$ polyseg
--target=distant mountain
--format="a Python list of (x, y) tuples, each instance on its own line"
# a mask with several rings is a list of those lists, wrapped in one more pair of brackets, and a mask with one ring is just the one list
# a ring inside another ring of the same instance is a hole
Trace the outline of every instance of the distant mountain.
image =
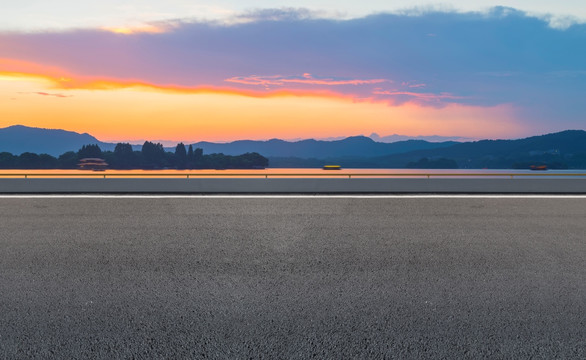
[(355, 136), (339, 140), (331, 141), (315, 140), (311, 139), (291, 142), (275, 139), (264, 141), (241, 140), (228, 143), (222, 143), (200, 142), (192, 144), (193, 148), (202, 148), (205, 153), (223, 153), (227, 155), (236, 155), (248, 152), (256, 152), (267, 157), (327, 158), (336, 156), (371, 157), (387, 155), (417, 150), (433, 149), (450, 146), (456, 144), (455, 142), (448, 142), (432, 143), (421, 140), (411, 140), (392, 143), (379, 143), (367, 137), (361, 136)]
[[(242, 140), (227, 143), (200, 142), (192, 144), (193, 148), (202, 148), (205, 154), (216, 153), (222, 153), (226, 155), (238, 155), (250, 152), (256, 152), (264, 156), (285, 157), (318, 158), (337, 156), (373, 157), (393, 154), (417, 150), (433, 149), (452, 145), (456, 142), (442, 142), (432, 143), (421, 140), (410, 140), (391, 143), (379, 143), (367, 137), (361, 136), (357, 136), (333, 141), (315, 140), (311, 139), (291, 142), (278, 139), (264, 141)], [(20, 154), (24, 152), (45, 153), (55, 156), (60, 155), (68, 151), (78, 151), (83, 145), (92, 144), (98, 144), (102, 150), (113, 150), (116, 145), (112, 143), (102, 142), (89, 134), (55, 129), (46, 129), (16, 125), (0, 129), (0, 152), (6, 151), (15, 154)], [(142, 145), (133, 145), (134, 150), (140, 150)], [(166, 151), (174, 151), (174, 147), (166, 147)]]
[(44, 153), (56, 156), (60, 155), (68, 151), (78, 151), (83, 145), (92, 144), (97, 144), (104, 150), (112, 150), (115, 145), (101, 142), (94, 137), (86, 133), (81, 134), (74, 132), (56, 129), (48, 129), (29, 127), (19, 125), (15, 125), (4, 128), (0, 128), (0, 152), (9, 152), (13, 154), (18, 155), (24, 152), (30, 152), (39, 154)]
[(382, 156), (368, 157), (344, 157), (340, 156), (318, 157), (311, 159), (303, 159), (299, 157), (268, 157), (271, 167), (307, 167), (327, 163), (338, 164), (344, 167), (371, 168), (405, 168), (410, 163), (423, 163), (422, 159), (436, 160), (445, 159), (455, 161), (459, 168), (492, 168), (496, 169), (519, 168), (525, 169), (531, 165), (544, 164), (551, 168), (563, 168), (586, 169), (586, 131), (580, 130), (569, 130), (555, 133), (515, 140), (484, 140), (472, 142), (453, 144), (449, 146), (430, 149), (422, 149)]
[(440, 142), (453, 141), (460, 142), (471, 141), (476, 140), (471, 138), (453, 136), (453, 137), (433, 135), (429, 136), (414, 136), (400, 135), (396, 134), (385, 136), (381, 136), (376, 133), (372, 133), (369, 137), (375, 141), (378, 142), (388, 143), (401, 141), (412, 140), (422, 140), (430, 142)]
[[(226, 143), (199, 142), (192, 144), (193, 148), (203, 148), (204, 154), (221, 153), (228, 155), (238, 155), (250, 152), (256, 152), (268, 158), (270, 167), (311, 167), (322, 166), (327, 163), (338, 164), (344, 167), (371, 168), (404, 168), (410, 163), (420, 164), (428, 162), (420, 160), (427, 158), (430, 163), (437, 163), (441, 158), (455, 161), (460, 168), (527, 168), (529, 164), (546, 164), (551, 168), (586, 168), (586, 130), (569, 130), (561, 132), (515, 140), (485, 140), (470, 142), (431, 142), (420, 140), (411, 140), (388, 143), (377, 142), (368, 137), (356, 136), (334, 141), (315, 140), (287, 141), (276, 139), (265, 141), (242, 140)], [(103, 151), (114, 150), (115, 144), (102, 142), (89, 134), (53, 129), (34, 128), (18, 125), (0, 129), (0, 152), (9, 152), (16, 155), (26, 152), (43, 153), (58, 156), (68, 151), (77, 151), (84, 145), (97, 143)], [(140, 150), (141, 145), (135, 145), (134, 150)], [(168, 147), (166, 151), (174, 151), (174, 147)]]
[(432, 151), (426, 150), (419, 150), (403, 154), (404, 157), (416, 158), (429, 157), (442, 157), (454, 159), (462, 163), (469, 162), (478, 162), (484, 160), (495, 160), (499, 159), (505, 161), (511, 160), (528, 159), (533, 157), (554, 156), (571, 156), (586, 153), (586, 131), (582, 130), (569, 130), (561, 132), (515, 140), (483, 140), (479, 141), (455, 144), (451, 146), (443, 148), (439, 148)]

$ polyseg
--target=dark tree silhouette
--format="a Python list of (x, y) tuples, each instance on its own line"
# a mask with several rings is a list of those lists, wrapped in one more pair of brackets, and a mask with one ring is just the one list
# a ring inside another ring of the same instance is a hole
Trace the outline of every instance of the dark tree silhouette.
[(128, 143), (117, 143), (116, 147), (115, 145), (114, 153), (115, 153), (118, 155), (125, 155), (132, 154), (133, 152), (132, 146)]
[(43, 153), (39, 155), (39, 168), (44, 169), (53, 169), (58, 167), (58, 159), (48, 154)]
[(95, 144), (90, 144), (92, 145), (83, 145), (81, 149), (78, 151), (78, 155), (79, 159), (88, 158), (101, 158), (102, 156), (102, 152), (99, 146)]
[(185, 169), (187, 166), (187, 153), (185, 147), (183, 143), (179, 143), (176, 147), (174, 155), (176, 167), (179, 169)]
[(59, 156), (58, 161), (58, 165), (60, 168), (67, 169), (71, 169), (76, 168), (79, 161), (79, 158), (77, 153), (72, 151), (69, 151)]
[(127, 169), (139, 167), (138, 160), (136, 155), (133, 150), (131, 145), (127, 143), (118, 143), (115, 148), (113, 153), (112, 160), (112, 166), (119, 169)]
[(268, 166), (268, 159), (257, 153), (253, 152), (254, 153), (247, 153), (236, 157), (237, 161), (237, 166), (241, 168), (264, 168)]
[(36, 169), (40, 168), (40, 159), (38, 154), (27, 152), (25, 152), (18, 156), (17, 161), (17, 167), (20, 168), (27, 169), (25, 168), (32, 169)]
[(204, 163), (203, 158), (203, 151), (201, 148), (197, 148), (194, 150), (193, 157), (193, 167), (196, 168), (203, 168)]
[(141, 152), (143, 157), (145, 168), (161, 168), (165, 166), (165, 151), (163, 147), (160, 143), (155, 144), (146, 140), (142, 147)]
[(16, 168), (17, 161), (17, 157), (12, 154), (8, 152), (4, 152), (0, 153), (0, 168), (5, 169), (9, 169)]
[(172, 166), (179, 169), (190, 168), (224, 169), (235, 168), (263, 168), (268, 166), (268, 159), (257, 153), (248, 153), (237, 156), (218, 154), (204, 155), (201, 148), (194, 149), (191, 145), (186, 153), (184, 144), (178, 144), (174, 152), (165, 152), (163, 147), (160, 143), (156, 144), (146, 141), (140, 152), (132, 150), (132, 145), (125, 143), (118, 143), (113, 151), (102, 152), (98, 145), (85, 145), (77, 152), (69, 151), (56, 158), (47, 154), (38, 154), (27, 152), (17, 156), (7, 152), (0, 152), (0, 168), (7, 169), (70, 169), (78, 167), (79, 160), (90, 157), (102, 158), (113, 168), (127, 169), (140, 168), (151, 169)]
[(192, 169), (194, 168), (194, 153), (192, 145), (189, 145), (189, 147), (187, 153), (187, 168)]

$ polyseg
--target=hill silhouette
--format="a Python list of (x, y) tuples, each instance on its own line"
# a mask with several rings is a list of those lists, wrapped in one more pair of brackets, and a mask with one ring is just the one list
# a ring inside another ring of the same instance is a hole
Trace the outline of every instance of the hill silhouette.
[(460, 143), (431, 152), (426, 150), (413, 152), (414, 155), (433, 156), (441, 156), (462, 159), (469, 159), (489, 156), (494, 157), (510, 157), (523, 156), (529, 154), (537, 155), (541, 153), (554, 153), (569, 154), (578, 153), (586, 151), (586, 131), (580, 130), (567, 130), (561, 132), (531, 137), (515, 140), (484, 140), (472, 142)]
[[(402, 168), (424, 164), (435, 167), (438, 163), (451, 164), (461, 168), (526, 168), (531, 164), (545, 164), (552, 168), (586, 168), (586, 130), (567, 130), (561, 132), (513, 140), (484, 140), (469, 142), (429, 142), (422, 140), (409, 140), (390, 143), (381, 143), (364, 136), (355, 136), (333, 141), (315, 140), (311, 139), (291, 142), (278, 139), (264, 141), (242, 140), (227, 143), (200, 142), (191, 144), (193, 148), (201, 148), (205, 154), (222, 153), (226, 155), (237, 155), (254, 152), (269, 158), (269, 167), (320, 167), (327, 163), (335, 163), (344, 167), (369, 168)], [(0, 129), (0, 152), (9, 152), (17, 155), (24, 152), (43, 153), (58, 156), (68, 151), (78, 151), (83, 145), (96, 144), (104, 151), (113, 150), (116, 144), (103, 142), (86, 133), (82, 134), (65, 130), (33, 128), (20, 125)], [(140, 149), (140, 145), (136, 145), (134, 150)], [(168, 152), (175, 148), (166, 148)]]
[(15, 125), (0, 129), (0, 152), (9, 152), (13, 154), (20, 154), (26, 152), (37, 153), (39, 154), (44, 153), (57, 156), (68, 151), (76, 151), (84, 145), (93, 144), (97, 144), (104, 150), (113, 150), (115, 144), (104, 143), (87, 133), (82, 134), (75, 132), (56, 129), (49, 129), (30, 127), (19, 125)]
[(456, 144), (448, 147), (431, 150), (419, 150), (406, 153), (396, 156), (388, 156), (378, 157), (376, 161), (402, 167), (408, 162), (418, 161), (423, 158), (448, 158), (456, 161), (461, 168), (524, 168), (531, 164), (541, 163), (555, 165), (556, 163), (565, 164), (571, 167), (580, 166), (581, 160), (586, 153), (586, 131), (580, 130), (569, 130), (560, 132), (514, 140), (485, 140)]
[(392, 143), (379, 143), (366, 136), (353, 136), (341, 140), (327, 141), (310, 139), (292, 142), (276, 139), (264, 141), (241, 140), (228, 143), (197, 142), (191, 145), (195, 148), (202, 148), (205, 153), (223, 153), (229, 155), (240, 154), (244, 152), (256, 152), (270, 157), (326, 158), (336, 156), (348, 156), (371, 157), (400, 153), (416, 150), (433, 149), (452, 145), (456, 142), (429, 142), (421, 140), (409, 140)]
[(418, 164), (425, 163), (422, 159), (435, 160), (451, 160), (456, 163), (458, 168), (519, 168), (523, 169), (533, 165), (544, 164), (551, 168), (578, 168), (582, 169), (586, 168), (586, 130), (569, 130), (560, 132), (514, 140), (485, 140), (453, 144), (449, 146), (430, 149), (417, 150), (383, 156), (367, 157), (344, 157), (338, 156), (308, 159), (303, 159), (296, 157), (268, 157), (272, 167), (299, 167), (314, 166), (320, 163), (335, 163), (347, 167), (370, 168), (402, 168), (409, 167), (409, 164)]
[[(206, 154), (221, 153), (228, 155), (237, 155), (254, 152), (267, 156), (313, 158), (317, 157), (346, 156), (373, 157), (424, 149), (432, 149), (452, 145), (456, 142), (429, 142), (421, 140), (409, 140), (392, 143), (378, 143), (367, 137), (361, 136), (355, 136), (340, 140), (332, 141), (315, 140), (311, 139), (292, 142), (276, 139), (265, 141), (242, 140), (226, 143), (201, 142), (190, 144), (195, 148), (201, 148)], [(116, 144), (112, 143), (102, 142), (87, 133), (82, 134), (66, 130), (35, 128), (18, 125), (0, 129), (0, 152), (9, 152), (15, 154), (20, 154), (24, 152), (44, 153), (56, 156), (68, 151), (78, 151), (83, 145), (98, 144), (102, 150), (113, 150)], [(134, 150), (140, 150), (140, 145), (133, 145)], [(166, 151), (172, 151), (175, 149), (170, 147)]]

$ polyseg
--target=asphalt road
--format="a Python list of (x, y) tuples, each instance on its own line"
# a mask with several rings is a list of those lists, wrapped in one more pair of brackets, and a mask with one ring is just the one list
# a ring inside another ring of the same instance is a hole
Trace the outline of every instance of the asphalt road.
[(124, 199), (69, 199), (0, 199), (0, 358), (9, 358), (407, 358), (480, 358), (585, 359), (586, 351), (586, 199)]

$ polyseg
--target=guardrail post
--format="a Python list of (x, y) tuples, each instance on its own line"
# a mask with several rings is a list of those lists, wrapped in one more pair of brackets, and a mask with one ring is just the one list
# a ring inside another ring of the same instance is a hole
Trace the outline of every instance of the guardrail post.
[(348, 178), (351, 179), (351, 175), (349, 173)]
[(268, 174), (266, 174), (265, 177), (265, 179), (268, 179)]
[(427, 173), (427, 178), (430, 179), (430, 175), (428, 174)]
[(187, 173), (186, 178), (189, 179), (189, 174), (188, 175)]
[(24, 178), (27, 179), (27, 175), (25, 173)]

